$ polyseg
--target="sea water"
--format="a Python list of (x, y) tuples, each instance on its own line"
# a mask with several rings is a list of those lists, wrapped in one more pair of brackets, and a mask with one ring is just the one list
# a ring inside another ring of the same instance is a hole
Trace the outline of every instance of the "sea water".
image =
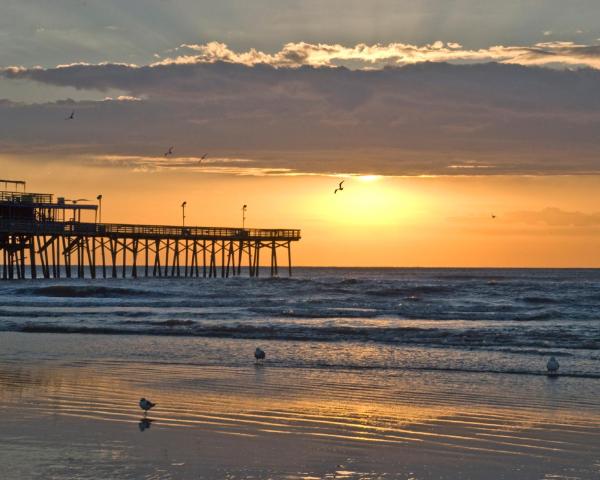
[[(133, 355), (144, 356), (149, 360), (234, 366), (248, 363), (256, 344), (267, 350), (267, 358), (272, 366), (287, 367), (471, 371), (522, 374), (544, 374), (546, 361), (551, 355), (559, 359), (561, 375), (600, 378), (600, 270), (546, 269), (388, 269), (296, 268), (293, 278), (173, 278), (29, 280), (0, 282), (0, 331), (25, 332), (31, 335), (57, 333), (97, 335), (102, 354), (120, 358)], [(113, 342), (117, 336), (167, 337), (171, 339), (146, 352), (132, 351), (128, 342)], [(56, 351), (57, 358), (101, 355), (94, 351), (80, 352), (75, 341), (64, 351)]]

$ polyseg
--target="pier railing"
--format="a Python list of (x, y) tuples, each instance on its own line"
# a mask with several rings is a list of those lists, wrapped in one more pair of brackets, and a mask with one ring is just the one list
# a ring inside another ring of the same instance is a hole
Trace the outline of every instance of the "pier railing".
[(48, 204), (52, 203), (53, 196), (52, 194), (36, 193), (14, 192), (10, 191), (0, 191), (0, 202), (11, 202), (19, 204)]
[(32, 235), (80, 235), (104, 237), (143, 238), (158, 238), (216, 240), (286, 240), (295, 241), (300, 239), (300, 229), (268, 229), (211, 227), (151, 225), (100, 223), (63, 222), (36, 222), (16, 220), (0, 220), (0, 233)]

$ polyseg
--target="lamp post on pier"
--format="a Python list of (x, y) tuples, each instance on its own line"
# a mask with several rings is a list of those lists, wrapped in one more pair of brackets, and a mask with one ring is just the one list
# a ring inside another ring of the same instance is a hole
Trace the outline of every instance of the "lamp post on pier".
[(187, 204), (187, 202), (185, 201), (181, 204), (182, 212), (182, 226), (185, 227), (185, 208)]
[(246, 217), (247, 205), (244, 204), (242, 208), (242, 229), (245, 229), (245, 223)]
[(99, 206), (98, 213), (98, 222), (96, 223), (102, 223), (102, 216), (101, 218), (102, 210), (102, 201), (103, 195), (101, 194), (100, 193), (97, 197), (98, 202)]

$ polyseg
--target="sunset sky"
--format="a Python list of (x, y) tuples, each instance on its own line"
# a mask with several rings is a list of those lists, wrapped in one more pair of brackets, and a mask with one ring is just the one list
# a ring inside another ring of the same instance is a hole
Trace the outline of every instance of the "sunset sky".
[[(600, 9), (597, 0), (548, 1), (436, 0), (205, 1), (200, 0), (0, 0), (0, 177), (28, 180), (28, 190), (91, 198), (102, 192), (104, 222), (180, 224), (180, 202), (187, 200), (187, 224), (240, 226), (242, 204), (248, 204), (247, 226), (301, 228), (304, 236), (293, 252), (296, 264), (352, 266), (600, 266)], [(333, 195), (336, 184), (345, 178), (344, 191)], [(173, 157), (162, 155), (173, 145)], [(74, 110), (75, 120), (65, 120)]]

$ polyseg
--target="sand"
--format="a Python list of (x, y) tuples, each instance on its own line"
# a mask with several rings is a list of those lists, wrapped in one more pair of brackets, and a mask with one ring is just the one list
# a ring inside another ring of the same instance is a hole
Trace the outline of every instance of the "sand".
[[(132, 351), (128, 360), (97, 354), (76, 361), (53, 353), (52, 342), (74, 343), (93, 350), (98, 336), (15, 334), (0, 333), (0, 462), (3, 479), (50, 478), (134, 478), (163, 479), (278, 478), (521, 479), (600, 479), (600, 380), (456, 372), (431, 372), (297, 368), (280, 368), (273, 364), (236, 366), (194, 365), (152, 361), (146, 352)], [(142, 395), (158, 403), (148, 416), (151, 426), (145, 429), (137, 402)]]

